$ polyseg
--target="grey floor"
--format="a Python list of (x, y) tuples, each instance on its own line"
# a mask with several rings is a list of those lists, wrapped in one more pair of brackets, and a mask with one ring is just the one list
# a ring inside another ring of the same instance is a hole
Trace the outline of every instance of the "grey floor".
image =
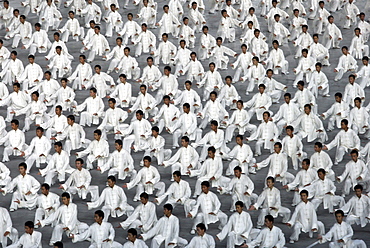
[[(347, 74), (340, 82), (334, 82), (334, 75), (333, 71), (341, 54), (340, 49), (330, 51), (330, 65), (322, 70), (327, 74), (330, 84), (330, 97), (326, 98), (321, 97), (317, 98), (319, 113), (326, 111), (334, 101), (334, 93), (343, 91), (347, 81)], [(279, 75), (275, 78), (289, 87), (287, 91), (294, 95), (295, 91), (292, 84), (295, 77), (292, 71), (296, 67), (298, 60), (293, 58), (296, 48), (291, 44), (283, 46), (285, 55), (289, 62), (290, 75), (286, 76)], [(23, 230), (23, 223), (28, 220), (33, 220), (35, 212), (23, 209), (11, 213), (14, 227), (22, 234)], [(192, 236), (189, 232), (193, 221), (185, 217), (182, 207), (177, 207), (174, 211), (175, 215), (179, 217), (181, 222), (180, 236), (190, 241)], [(93, 224), (93, 214), (95, 210), (88, 211), (85, 202), (75, 197), (74, 201), (78, 206), (78, 219), (89, 224)], [(212, 35), (216, 36), (221, 12), (211, 15), (205, 10), (205, 16)], [(343, 40), (340, 44), (349, 46), (353, 35), (353, 28), (346, 30), (342, 29), (344, 21), (339, 19), (341, 13), (335, 13), (336, 22), (343, 32)], [(251, 177), (255, 185), (255, 193), (260, 194), (263, 187), (263, 181), (267, 172), (267, 167)], [(320, 207), (317, 212), (319, 220), (323, 221), (327, 232), (335, 221), (334, 217)], [(77, 65), (81, 42), (69, 41), (67, 45), (70, 52), (76, 59), (71, 63), (74, 70)], [(353, 225), (354, 233), (354, 238), (360, 238), (370, 245), (369, 227), (362, 228)], [(90, 172), (94, 178), (92, 184), (99, 185), (100, 192), (105, 188), (106, 175), (94, 170)], [(317, 235), (311, 240), (307, 234), (302, 234), (298, 243), (292, 245), (288, 243), (286, 247), (305, 247), (314, 242)], [(11, 177), (18, 175), (17, 165), (25, 160), (19, 157), (12, 157), (11, 162), (5, 163), (11, 169)], [(222, 204), (221, 209), (229, 216), (231, 197), (227, 195), (218, 195)], [(282, 204), (294, 211), (290, 204), (294, 193), (282, 190)], [(51, 236), (52, 228), (48, 226), (38, 230), (43, 233), (43, 245), (47, 247)], [(243, 101), (249, 100), (253, 95), (245, 96), (246, 85), (239, 83), (234, 84), (238, 90)], [(68, 238), (64, 235), (63, 240), (65, 247), (89, 247), (89, 242), (72, 244)], [(163, 180), (168, 188), (170, 182), (170, 168), (165, 169), (159, 168)], [(289, 228), (281, 223), (281, 218), (277, 218), (276, 224), (284, 231), (287, 243), (292, 232)], [(116, 242), (125, 243), (126, 232), (119, 227), (116, 231)], [(128, 9), (119, 9), (125, 21), (126, 14), (130, 12), (137, 14), (137, 8), (130, 2)], [(333, 168), (336, 174), (341, 174), (350, 158), (346, 156), (343, 162)], [(44, 58), (44, 54), (36, 53), (36, 61), (45, 71), (47, 63)], [(8, 208), (12, 195), (0, 196), (0, 206)], [(139, 204), (132, 201), (135, 190), (125, 190), (129, 204), (135, 207)], [(25, 66), (27, 62), (28, 51), (17, 48), (20, 58)], [(88, 95), (88, 91), (77, 91), (76, 102), (81, 103)], [(313, 144), (304, 141), (304, 149), (310, 157), (313, 152)], [(135, 160), (135, 168), (139, 169), (139, 162), (144, 153), (132, 153)], [(240, 42), (224, 44), (237, 52), (240, 52)], [(100, 64), (105, 71), (109, 63), (98, 58), (91, 65)], [(28, 144), (35, 134), (35, 126), (26, 134), (26, 140)], [(162, 7), (167, 1), (159, 0), (157, 20), (162, 16)], [(171, 148), (171, 137), (167, 132), (161, 133), (167, 140), (166, 148)], [(97, 127), (85, 128), (87, 138), (93, 139), (93, 130)], [(265, 21), (259, 17), (261, 29), (264, 34), (268, 35)], [(213, 235), (219, 232), (216, 224), (211, 224), (208, 232)], [(43, 184), (43, 178), (37, 174), (37, 170), (33, 167), (31, 174)], [(221, 71), (223, 78), (228, 75), (234, 76), (234, 71), (229, 69)], [(147, 55), (143, 55), (138, 60), (140, 67), (144, 68)], [(125, 217), (115, 219), (111, 218), (110, 222), (116, 227)], [(68, 9), (62, 7), (61, 11), (64, 17), (61, 24), (65, 24)], [(31, 13), (27, 18), (33, 24), (37, 22), (37, 17)], [(109, 138), (110, 150), (114, 150), (114, 137), (110, 134)], [(134, 95), (137, 95), (139, 84), (132, 82)], [(24, 11), (19, 2), (11, 1), (11, 5)], [(366, 0), (358, 0), (356, 4), (361, 8), (365, 6)], [(262, 156), (256, 158), (258, 162), (264, 159), (269, 155), (265, 150)], [(250, 213), (255, 225), (258, 212), (254, 211)], [(53, 185), (51, 191), (61, 195), (57, 185)], [(157, 207), (157, 216), (162, 217), (162, 205)], [(330, 142), (338, 131), (338, 130), (328, 133)], [(275, 114), (279, 107), (279, 104), (275, 104), (270, 108)], [(226, 241), (216, 243), (216, 247), (226, 247)], [(257, 1), (252, 1), (257, 9), (257, 15), (259, 16), (260, 8)], [(184, 178), (190, 182), (192, 189), (194, 188), (195, 179)], [(337, 184), (337, 194), (341, 193), (343, 184)], [(112, 48), (115, 44), (115, 37), (108, 39)], [(5, 118), (6, 108), (1, 106), (0, 112)], [(361, 145), (363, 146), (367, 143), (367, 139), (361, 136)], [(11, 50), (11, 44), (8, 40), (3, 44)], [(208, 68), (208, 60), (202, 63), (206, 71)], [(5, 31), (0, 29), (0, 38), (4, 37)], [(185, 79), (181, 76), (178, 83), (182, 85)], [(328, 153), (334, 158), (335, 148)], [(75, 156), (71, 156), (70, 161), (73, 167)], [(53, 32), (49, 30), (49, 37), (52, 42)], [(257, 125), (257, 121), (254, 116), (251, 122)], [(296, 173), (289, 164), (289, 172)], [(228, 162), (224, 161), (224, 168), (227, 168)], [(112, 74), (115, 79), (119, 78), (117, 74)], [(154, 29), (156, 36), (160, 29)], [(208, 11), (209, 1), (205, 1)], [(242, 30), (237, 30), (238, 38)], [(282, 188), (282, 184), (277, 184), (277, 188)], [(228, 147), (235, 146), (232, 141)], [(253, 150), (255, 142), (250, 143)], [(101, 30), (105, 33), (104, 23)], [(199, 43), (199, 37), (196, 42), (196, 48)], [(326, 128), (328, 121), (323, 121)], [(0, 147), (1, 156), (4, 148)], [(327, 243), (320, 247), (328, 247)], [(170, 38), (176, 44), (177, 40)], [(132, 119), (130, 115), (126, 122)], [(120, 186), (125, 182), (119, 181)], [(107, 106), (107, 99), (103, 100)], [(10, 130), (10, 123), (6, 129)], [(23, 119), (20, 124), (23, 128)], [(230, 62), (235, 61), (231, 57)], [(361, 61), (357, 61), (361, 67)], [(160, 65), (161, 71), (164, 65)], [(346, 200), (351, 197), (347, 195)], [(131, 47), (133, 52), (135, 47)]]

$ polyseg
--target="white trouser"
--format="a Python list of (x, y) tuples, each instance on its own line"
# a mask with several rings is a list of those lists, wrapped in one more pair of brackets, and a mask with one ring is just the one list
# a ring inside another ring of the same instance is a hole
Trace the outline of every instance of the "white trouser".
[[(158, 197), (164, 194), (165, 192), (165, 183), (161, 182), (158, 182), (154, 184), (154, 189), (156, 189), (158, 190), (156, 196)], [(134, 196), (134, 200), (140, 200), (140, 194), (144, 192), (145, 192), (144, 187), (145, 186), (141, 183), (140, 182), (137, 186), (136, 191), (136, 195)]]
[[(336, 206), (338, 205), (340, 209), (345, 203), (345, 201), (343, 197), (335, 195), (333, 197), (332, 194), (328, 200), (327, 198), (327, 209), (329, 209), (329, 213), (333, 213), (334, 211), (334, 206)], [(311, 201), (315, 208), (317, 210), (319, 206), (324, 200), (324, 199), (315, 198)]]
[[(159, 234), (154, 237), (151, 242), (151, 248), (159, 248), (163, 242), (165, 242), (165, 237)], [(165, 248), (183, 247), (187, 245), (188, 244), (187, 240), (184, 239), (180, 237), (178, 237), (177, 240), (177, 245), (169, 245), (165, 243), (164, 245)]]
[(231, 141), (234, 134), (235, 129), (238, 129), (239, 132), (238, 133), (239, 135), (243, 135), (245, 134), (244, 130), (250, 133), (252, 133), (256, 132), (257, 128), (257, 126), (248, 123), (246, 126), (242, 127), (238, 126), (234, 124), (230, 124), (226, 129), (225, 134), (225, 140), (226, 142), (230, 142)]
[[(291, 210), (285, 207), (280, 206), (278, 211), (278, 215), (282, 217), (282, 223), (286, 223), (289, 221), (291, 214)], [(257, 226), (262, 226), (264, 225), (265, 217), (266, 215), (270, 214), (270, 209), (266, 208), (262, 208), (261, 210), (260, 208), (260, 213), (258, 217), (257, 224)]]
[[(303, 226), (302, 225), (300, 222), (296, 222), (293, 227), (294, 230), (292, 235), (290, 236), (290, 240), (297, 241), (298, 241), (299, 236), (302, 231)], [(324, 225), (321, 221), (317, 221), (318, 230), (317, 231), (320, 235), (324, 235), (325, 234), (325, 230)], [(309, 234), (309, 235), (312, 239), (313, 233), (310, 229)]]
[(77, 187), (73, 186), (69, 187), (67, 191), (69, 193), (70, 193), (72, 199), (72, 195), (78, 193), (79, 196), (84, 200), (85, 200), (88, 193), (90, 193), (91, 197), (91, 201), (93, 202), (98, 200), (99, 196), (99, 190), (98, 186), (92, 185), (91, 185), (86, 188), (88, 189), (83, 189), (79, 191), (79, 190)]
[(153, 156), (157, 158), (157, 161), (158, 165), (164, 164), (163, 163), (163, 161), (166, 161), (170, 159), (172, 152), (172, 150), (170, 149), (162, 149), (158, 152), (151, 152), (150, 149), (149, 149), (145, 151), (144, 156)]
[[(62, 241), (62, 235), (65, 230), (63, 228), (66, 226), (63, 224), (57, 224), (54, 228), (52, 234), (52, 236), (50, 240), (50, 243), (54, 243), (60, 241)], [(78, 226), (74, 229), (78, 232), (72, 234), (84, 233), (89, 227), (86, 223), (80, 222), (76, 225)], [(70, 230), (66, 231), (66, 235), (68, 236), (72, 233), (69, 231)]]
[[(185, 134), (180, 130), (182, 129), (178, 129), (174, 131), (173, 135), (172, 139), (173, 137), (173, 147), (179, 147), (178, 141), (180, 137), (185, 136)], [(195, 131), (196, 136), (195, 141), (196, 142), (197, 142), (201, 139), (202, 131), (201, 129), (197, 128)], [(190, 137), (189, 138), (190, 140)]]
[[(18, 240), (18, 231), (13, 227), (12, 226), (10, 232), (7, 236), (1, 235), (1, 241), (2, 247), (10, 247), (17, 248), (18, 246), (16, 245), (15, 244)], [(14, 246), (12, 245), (8, 246), (7, 245), (8, 238), (13, 242), (11, 243), (15, 245)]]
[[(222, 229), (227, 223), (227, 218), (228, 218), (226, 214), (221, 211), (218, 211), (217, 216), (220, 222), (219, 229)], [(200, 212), (200, 213), (197, 214), (194, 219), (192, 230), (196, 230), (196, 225), (200, 223), (204, 223), (206, 226), (207, 228), (207, 224), (205, 223), (204, 222), (204, 214)]]

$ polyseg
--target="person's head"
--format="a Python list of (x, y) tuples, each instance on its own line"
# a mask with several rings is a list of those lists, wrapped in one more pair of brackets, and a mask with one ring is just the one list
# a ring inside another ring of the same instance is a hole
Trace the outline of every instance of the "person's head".
[(313, 37), (312, 35), (314, 43), (318, 43), (319, 41), (319, 35), (317, 34), (313, 34)]
[(24, 24), (26, 20), (26, 16), (25, 15), (21, 15), (20, 17), (20, 21), (23, 25)]
[[(89, 27), (93, 29), (96, 25), (95, 21), (94, 20), (90, 20), (89, 25), (91, 26)], [(91, 2), (92, 2), (92, 1), (91, 0)]]
[(127, 76), (124, 74), (120, 74), (119, 77), (121, 83), (126, 83)]
[(262, 94), (263, 94), (266, 88), (267, 87), (263, 84), (261, 84), (257, 87), (259, 88), (259, 93)]
[(164, 5), (163, 8), (164, 12), (167, 13), (168, 13), (169, 9), (169, 6), (168, 5)]
[(75, 117), (72, 115), (68, 115), (67, 118), (67, 123), (72, 126), (75, 122)]
[(153, 57), (149, 57), (146, 59), (146, 63), (148, 66), (152, 66), (153, 64)]
[(234, 176), (238, 178), (240, 178), (240, 177), (242, 174), (242, 168), (240, 166), (236, 166), (235, 168), (234, 166)]
[(207, 194), (209, 191), (210, 185), (209, 181), (205, 181), (201, 182), (201, 188), (203, 193)]
[(117, 9), (115, 4), (111, 4), (110, 6), (110, 10), (113, 12), (117, 11), (115, 10)]
[[(145, 32), (147, 31), (147, 25), (148, 24), (144, 23), (140, 26), (142, 27), (142, 31)], [(147, 4), (148, 4), (147, 0), (146, 3)], [(145, 1), (146, 0), (144, 0), (144, 1)], [(145, 6), (145, 3), (144, 4)]]
[(63, 248), (64, 247), (62, 242), (60, 241), (56, 242), (52, 245), (55, 246), (52, 248)]
[(183, 109), (184, 113), (188, 114), (190, 111), (190, 104), (188, 103), (184, 103), (183, 105)]
[(221, 13), (222, 17), (226, 18), (227, 17), (228, 17), (227, 11), (226, 10), (222, 10)]
[[(189, 23), (189, 18), (188, 17), (184, 17), (183, 20), (184, 25), (188, 25)], [(181, 42), (181, 41), (180, 40), (180, 42)]]
[(28, 58), (29, 63), (32, 64), (34, 63), (34, 59), (35, 59), (34, 55), (29, 55)]
[(116, 183), (116, 177), (112, 175), (110, 176), (108, 176), (107, 181), (108, 186), (112, 188), (113, 188)]
[(125, 56), (129, 56), (130, 54), (130, 48), (128, 47), (126, 47), (125, 46), (124, 51)]
[(215, 67), (216, 67), (214, 62), (210, 62), (212, 63), (209, 63), (209, 68), (212, 73), (215, 69)]
[(25, 229), (25, 232), (28, 234), (32, 234), (34, 230), (34, 222), (30, 221), (26, 221), (24, 225)]
[(303, 32), (306, 33), (308, 29), (308, 25), (302, 25), (301, 27)]
[(11, 119), (11, 126), (12, 130), (17, 130), (19, 126), (19, 121), (17, 119), (13, 119), (12, 121)]
[(309, 115), (311, 112), (312, 107), (311, 106), (310, 104), (305, 104), (304, 106), (304, 110), (305, 114)]
[(102, 210), (98, 210), (96, 211), (95, 211), (94, 215), (94, 219), (96, 223), (101, 224), (104, 218), (104, 212)]
[(61, 196), (62, 200), (62, 203), (65, 205), (69, 205), (70, 201), (70, 194), (68, 192), (64, 192), (64, 194), (63, 192)]
[(308, 200), (308, 191), (304, 189), (300, 191), (300, 196), (302, 201), (306, 203)]
[(318, 61), (315, 65), (315, 68), (317, 72), (321, 72), (322, 66), (323, 65), (319, 62)]
[(237, 103), (237, 107), (240, 111), (241, 110), (244, 108), (244, 104), (242, 100), (238, 100)]
[[(10, 56), (12, 60), (15, 60), (17, 57), (17, 51), (12, 51)], [(14, 84), (13, 83), (13, 85), (14, 85)]]
[(60, 38), (60, 33), (59, 32), (55, 32), (53, 35), (54, 40), (58, 42), (59, 42)]
[(288, 105), (290, 102), (291, 98), (291, 94), (289, 93), (285, 93), (284, 96), (284, 100)]
[(59, 141), (54, 143), (54, 148), (55, 152), (60, 154), (62, 150), (63, 146), (62, 148), (62, 142)]
[(20, 163), (18, 166), (19, 172), (21, 175), (25, 175), (27, 170), (27, 164), (24, 162)]
[(235, 204), (235, 209), (237, 213), (241, 214), (243, 211), (244, 203), (241, 201), (237, 201)]
[(368, 66), (369, 61), (369, 57), (368, 56), (364, 56), (362, 59), (362, 61), (363, 65)]
[(173, 206), (170, 204), (168, 203), (163, 206), (164, 210), (164, 215), (167, 217), (171, 216), (173, 210)]
[(76, 14), (72, 11), (69, 11), (68, 14), (69, 18), (73, 19), (75, 15)]
[(171, 67), (169, 66), (165, 66), (164, 69), (164, 74), (167, 76), (169, 76), (171, 72)]
[(223, 39), (220, 37), (219, 36), (216, 40), (216, 44), (219, 46), (221, 46), (222, 45)]
[(225, 82), (229, 87), (231, 85), (232, 81), (232, 77), (230, 76), (226, 76), (225, 78)]
[(265, 220), (264, 222), (267, 228), (268, 227), (270, 229), (272, 228), (274, 223), (274, 219), (272, 215), (267, 215), (265, 216)]
[(322, 180), (326, 179), (325, 178), (326, 172), (323, 168), (321, 168), (316, 172), (318, 173), (318, 177)]
[(123, 150), (122, 149), (123, 144), (122, 140), (118, 139), (116, 140), (115, 141), (115, 149), (119, 151)]
[(41, 193), (44, 195), (48, 195), (49, 193), (50, 188), (49, 184), (45, 183), (41, 185)]
[(266, 111), (263, 113), (263, 120), (266, 122), (268, 122), (270, 117), (270, 112)]
[(173, 178), (175, 182), (179, 183), (181, 179), (181, 172), (179, 171), (175, 171), (171, 174), (173, 174)]
[(346, 131), (348, 130), (348, 120), (346, 119), (342, 119), (341, 122), (341, 128)]
[(348, 47), (347, 46), (343, 46), (342, 49), (341, 49), (343, 54), (346, 55), (348, 54)]
[(276, 142), (274, 145), (274, 150), (276, 153), (280, 153), (282, 148), (282, 143), (280, 142)]
[(363, 189), (363, 186), (359, 184), (357, 184), (357, 186), (356, 184), (354, 188), (355, 194), (357, 197), (361, 197)]
[(144, 114), (142, 110), (137, 110), (136, 112), (136, 116), (137, 120), (141, 121), (143, 118)]
[(95, 26), (94, 29), (95, 34), (99, 34), (101, 29), (100, 26)]
[(328, 15), (328, 21), (331, 25), (334, 21), (334, 18), (331, 14), (329, 17)]
[(335, 216), (337, 223), (341, 224), (344, 218), (344, 212), (341, 210), (336, 210), (335, 212)]
[(257, 39), (258, 37), (259, 39), (260, 31), (259, 29), (255, 29), (254, 31), (254, 35)]
[(237, 144), (241, 146), (243, 145), (243, 135), (239, 135), (241, 134), (237, 135), (236, 135), (235, 139)]
[(101, 66), (99, 65), (95, 65), (94, 69), (97, 74), (100, 74), (101, 70)]
[(200, 236), (204, 236), (204, 235), (206, 232), (206, 228), (205, 224), (201, 223), (200, 223), (196, 225), (196, 230), (198, 235)]
[(140, 202), (145, 205), (148, 201), (149, 199), (149, 195), (145, 192), (144, 192), (140, 194)]
[(335, 94), (335, 101), (339, 103), (341, 103), (342, 99), (342, 93), (338, 92), (336, 93)]
[(217, 92), (213, 91), (210, 93), (210, 99), (211, 101), (215, 101), (217, 97)]
[(80, 55), (79, 58), (79, 62), (82, 64), (84, 64), (86, 60), (86, 56), (84, 55)]
[(354, 151), (353, 149), (350, 153), (351, 157), (354, 162), (357, 162), (358, 158), (358, 151), (354, 149)]
[(321, 142), (317, 142), (314, 144), (314, 148), (315, 152), (321, 152), (323, 147), (323, 144)]
[(169, 105), (170, 103), (170, 96), (169, 95), (165, 95), (164, 97), (163, 95), (163, 100), (164, 104)]
[[(208, 34), (209, 29), (208, 26), (204, 26), (202, 27), (202, 31), (204, 34)], [(194, 2), (193, 2), (192, 6), (193, 8), (194, 4), (195, 3), (195, 6), (197, 6), (197, 3), (195, 2)]]
[(36, 130), (36, 136), (40, 138), (42, 137), (44, 133), (44, 129), (41, 127), (37, 127)]
[(61, 85), (64, 89), (65, 88), (67, 87), (68, 79), (66, 78), (62, 78), (61, 81)]
[(293, 12), (294, 16), (298, 17), (299, 15), (299, 10), (298, 9), (294, 9)]
[(279, 14), (275, 14), (274, 16), (274, 20), (277, 22), (279, 22), (281, 17)]
[(75, 165), (78, 170), (81, 170), (82, 169), (84, 164), (84, 160), (80, 158), (79, 158), (75, 160)]
[(324, 8), (325, 4), (325, 2), (323, 1), (319, 1), (319, 6), (322, 10)]
[(147, 89), (146, 85), (142, 85), (141, 84), (140, 89), (141, 94), (145, 95), (146, 93), (146, 89)]
[(273, 74), (273, 70), (272, 69), (268, 69), (266, 72), (266, 75), (268, 78), (272, 78)]
[(218, 122), (216, 120), (212, 120), (210, 124), (211, 130), (213, 131), (217, 131), (218, 127)]
[(255, 56), (255, 57), (252, 58), (252, 61), (253, 65), (257, 66), (259, 63), (259, 58)]
[(304, 48), (304, 50), (303, 48), (301, 52), (303, 57), (307, 57), (308, 55), (308, 49)]
[(349, 82), (350, 84), (354, 84), (356, 76), (355, 78), (355, 75), (351, 74), (350, 76), (349, 74)]
[(36, 31), (40, 31), (41, 29), (41, 24), (40, 23), (36, 23), (34, 26)]
[(307, 170), (308, 170), (308, 169), (310, 165), (310, 159), (306, 158), (307, 159), (303, 159), (302, 164), (302, 169)]
[(133, 14), (132, 13), (128, 13), (127, 16), (128, 20), (131, 21), (132, 21), (133, 17)]
[(215, 157), (216, 149), (212, 146), (207, 149), (208, 153), (208, 157), (212, 159), (216, 158)]
[(149, 156), (144, 156), (143, 161), (145, 167), (149, 167), (151, 164), (151, 157)]
[(50, 71), (46, 71), (44, 74), (45, 79), (49, 81), (51, 78), (51, 72)]
[(190, 140), (188, 136), (184, 136), (182, 137), (181, 138), (181, 145), (184, 147), (188, 147)]
[(98, 141), (101, 139), (102, 131), (98, 129), (96, 129), (93, 134), (94, 135), (94, 139)]
[(135, 228), (132, 228), (128, 229), (127, 233), (127, 237), (130, 242), (135, 242), (135, 241), (137, 237), (137, 230)]
[(270, 177), (267, 177), (266, 181), (266, 185), (267, 185), (269, 189), (270, 187), (270, 189), (274, 187), (274, 183), (275, 181), (274, 177), (268, 176)]
[(157, 137), (159, 134), (159, 130), (158, 126), (154, 126), (151, 128), (152, 134), (152, 136)]
[(162, 40), (165, 42), (167, 42), (168, 38), (168, 34), (167, 33), (163, 33), (162, 36)]
[(292, 137), (294, 132), (294, 130), (293, 126), (290, 125), (286, 127), (286, 131), (287, 135)]
[(355, 28), (354, 31), (355, 35), (358, 36), (359, 36), (361, 32), (360, 28)]
[(94, 87), (90, 88), (90, 89), (89, 93), (91, 97), (95, 98), (97, 94), (97, 89)]
[(108, 103), (109, 107), (112, 109), (114, 109), (116, 105), (116, 99), (112, 98), (109, 98)]
[(60, 55), (62, 50), (62, 47), (60, 46), (56, 46), (55, 50), (58, 55)]
[(18, 92), (20, 89), (20, 85), (17, 81), (16, 83), (13, 83), (13, 88), (14, 92)]
[(354, 99), (354, 103), (357, 108), (360, 108), (362, 103), (362, 99), (359, 97), (357, 97)]

